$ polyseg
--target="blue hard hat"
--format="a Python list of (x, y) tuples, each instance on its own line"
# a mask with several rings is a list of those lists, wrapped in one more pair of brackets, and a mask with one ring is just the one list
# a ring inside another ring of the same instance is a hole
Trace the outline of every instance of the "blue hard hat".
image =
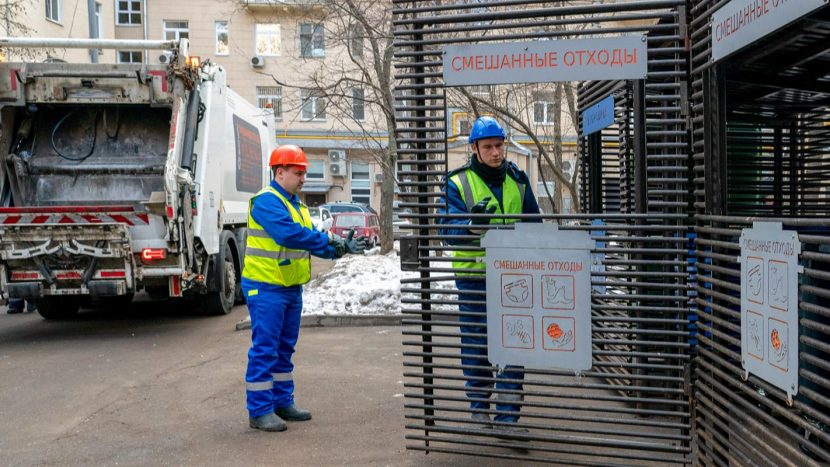
[(471, 144), (481, 139), (492, 138), (497, 137), (502, 139), (506, 138), (505, 132), (498, 122), (493, 117), (487, 116), (480, 117), (473, 123), (469, 139), (469, 143)]

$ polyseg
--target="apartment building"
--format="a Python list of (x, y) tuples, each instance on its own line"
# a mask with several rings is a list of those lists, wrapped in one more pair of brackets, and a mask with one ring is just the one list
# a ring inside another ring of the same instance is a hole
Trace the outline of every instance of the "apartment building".
[[(362, 57), (364, 44), (359, 36), (333, 37), (335, 29), (327, 26), (326, 13), (319, 0), (183, 0), (176, 2), (157, 0), (30, 0), (25, 6), (24, 24), (31, 25), (25, 36), (169, 40), (189, 38), (192, 54), (219, 64), (227, 70), (229, 85), (246, 99), (273, 110), (278, 143), (299, 145), (305, 149), (312, 163), (301, 198), (310, 206), (339, 201), (362, 201), (380, 209), (381, 168), (365, 144), (367, 131), (382, 147), (388, 139), (372, 107), (362, 102), (366, 90), (358, 88), (346, 90), (344, 98), (352, 100), (337, 109), (327, 108), (326, 100), (306, 87), (310, 77), (334, 71), (341, 72), (348, 61), (347, 52)], [(38, 59), (59, 59), (71, 62), (138, 63), (163, 63), (169, 58), (165, 52), (149, 50), (115, 50), (95, 51), (69, 50), (38, 51)], [(447, 115), (449, 167), (460, 166), (470, 157), (470, 148), (466, 140), (473, 117), (464, 107), (449, 107)], [(538, 152), (527, 135), (511, 134), (506, 157), (528, 173), (543, 209), (551, 204), (544, 199), (545, 188), (537, 169)], [(529, 119), (543, 139), (550, 139), (547, 134), (554, 117), (551, 103), (547, 97), (528, 97)], [(575, 166), (575, 131), (570, 128), (564, 139), (564, 170), (572, 172)], [(562, 202), (563, 211), (570, 211), (571, 198), (565, 193)], [(548, 189), (559, 189), (548, 174)], [(351, 115), (343, 115), (344, 107)]]
[[(113, 38), (115, 33), (114, 10), (115, 6), (113, 0), (22, 0), (5, 2), (0, 8), (0, 36), (13, 36), (73, 38)], [(26, 51), (17, 49), (1, 51), (5, 59), (11, 61), (24, 60), (60, 60), (76, 63), (111, 63), (115, 61), (115, 52), (110, 50), (59, 49), (55, 50), (34, 49)]]

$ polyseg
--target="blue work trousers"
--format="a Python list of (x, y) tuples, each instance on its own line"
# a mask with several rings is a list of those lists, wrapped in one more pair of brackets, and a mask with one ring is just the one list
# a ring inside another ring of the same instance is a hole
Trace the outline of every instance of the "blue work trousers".
[(247, 408), (251, 417), (257, 417), (294, 404), (293, 394), (294, 390), (292, 357), (299, 334), (302, 306), (302, 286), (283, 287), (251, 281), (243, 278), (242, 287), (246, 297), (252, 328), (252, 344), (249, 350), (246, 377)]
[[(485, 305), (459, 304), (459, 311), (464, 312), (477, 312), (474, 316), (460, 316), (461, 321), (462, 365), (467, 366), (490, 366), (487, 356), (487, 314)], [(493, 371), (482, 369), (464, 369), (463, 373), (468, 379), (465, 384), (467, 397), (471, 399), (471, 409), (489, 410), (490, 405), (488, 400), (491, 392), (486, 390), (493, 387), (493, 381), (481, 379), (493, 379)], [(512, 412), (495, 415), (494, 420), (502, 422), (516, 422), (519, 417), (520, 406), (516, 403), (522, 400), (522, 396), (517, 394), (496, 393), (496, 411)], [(506, 381), (509, 379), (524, 380), (523, 367), (508, 367), (503, 371), (496, 373), (495, 389), (520, 390), (524, 389), (521, 383)], [(486, 291), (485, 281), (457, 280), (456, 285), (459, 291)], [(459, 300), (466, 301), (478, 301), (486, 299), (479, 295), (459, 293)]]

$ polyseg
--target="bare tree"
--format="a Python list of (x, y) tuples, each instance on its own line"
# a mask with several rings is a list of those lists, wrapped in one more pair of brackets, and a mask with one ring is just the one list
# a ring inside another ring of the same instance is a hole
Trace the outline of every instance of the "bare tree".
[[(38, 32), (25, 23), (27, 7), (35, 3), (33, 0), (0, 0), (0, 28), (2, 28), (1, 36), (13, 37), (30, 36)], [(26, 58), (33, 58), (36, 54), (36, 49), (15, 49), (14, 54)], [(4, 51), (0, 48), (0, 54), (11, 55), (11, 50)]]
[[(311, 53), (301, 50), (299, 56), (308, 58), (300, 65), (305, 72), (305, 79), (290, 83), (279, 76), (265, 73), (277, 84), (285, 88), (299, 90), (306, 93), (306, 97), (292, 113), (300, 114), (310, 98), (325, 100), (325, 119), (332, 121), (332, 129), (348, 132), (379, 166), (382, 172), (380, 217), (381, 237), (381, 253), (390, 252), (393, 246), (392, 213), (396, 182), (396, 162), (398, 146), (395, 134), (396, 118), (393, 91), (393, 72), (392, 3), (361, 0), (319, 0), (310, 3), (300, 11), (304, 21), (311, 25), (311, 37), (300, 38), (300, 47), (318, 47), (313, 41), (324, 40), (324, 59), (320, 60)], [(321, 39), (317, 39), (319, 26), (325, 32)], [(320, 108), (316, 107), (313, 112), (319, 112)]]
[(369, 152), (380, 167), (383, 175), (381, 185), (381, 254), (390, 251), (393, 245), (392, 226), (392, 214), (396, 180), (396, 160), (398, 149), (395, 134), (396, 119), (393, 91), (393, 46), (391, 2), (374, 2), (362, 0), (323, 0), (326, 10), (326, 39), (339, 54), (334, 63), (327, 63), (326, 69), (310, 77), (308, 85), (326, 97), (332, 117), (344, 128), (349, 128), (365, 150)]
[[(563, 168), (563, 134), (567, 131), (575, 131), (577, 119), (575, 87), (569, 83), (551, 83), (549, 84), (525, 84), (489, 86), (486, 95), (471, 92), (466, 88), (459, 88), (448, 94), (451, 102), (461, 107), (471, 109), (475, 117), (485, 114), (495, 115), (502, 119), (512, 132), (527, 135), (533, 143), (535, 151), (538, 155), (537, 166), (540, 181), (546, 182), (553, 181), (556, 188), (551, 193), (547, 182), (543, 184), (546, 196), (550, 199), (555, 213), (562, 211), (562, 191), (569, 193), (575, 212), (580, 212), (581, 208), (577, 194), (578, 165), (570, 176)], [(540, 111), (549, 125), (537, 125)], [(568, 110), (563, 121), (563, 108)], [(552, 174), (553, 180), (546, 179)], [(543, 107), (535, 108), (540, 103)]]

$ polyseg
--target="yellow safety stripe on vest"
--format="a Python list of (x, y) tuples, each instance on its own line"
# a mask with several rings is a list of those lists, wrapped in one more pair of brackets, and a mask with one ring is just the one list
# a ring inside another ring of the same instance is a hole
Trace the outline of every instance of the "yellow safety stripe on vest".
[(253, 289), (249, 291), (247, 295), (248, 297), (252, 297), (258, 295), (258, 289)]
[(259, 238), (271, 239), (270, 235), (264, 230), (249, 230), (248, 234), (246, 235), (251, 236)]
[(272, 251), (256, 248), (246, 248), (246, 255), (255, 256), (279, 260), (290, 259), (299, 259), (310, 258), (310, 252), (303, 250), (292, 250), (282, 249), (278, 251)]

